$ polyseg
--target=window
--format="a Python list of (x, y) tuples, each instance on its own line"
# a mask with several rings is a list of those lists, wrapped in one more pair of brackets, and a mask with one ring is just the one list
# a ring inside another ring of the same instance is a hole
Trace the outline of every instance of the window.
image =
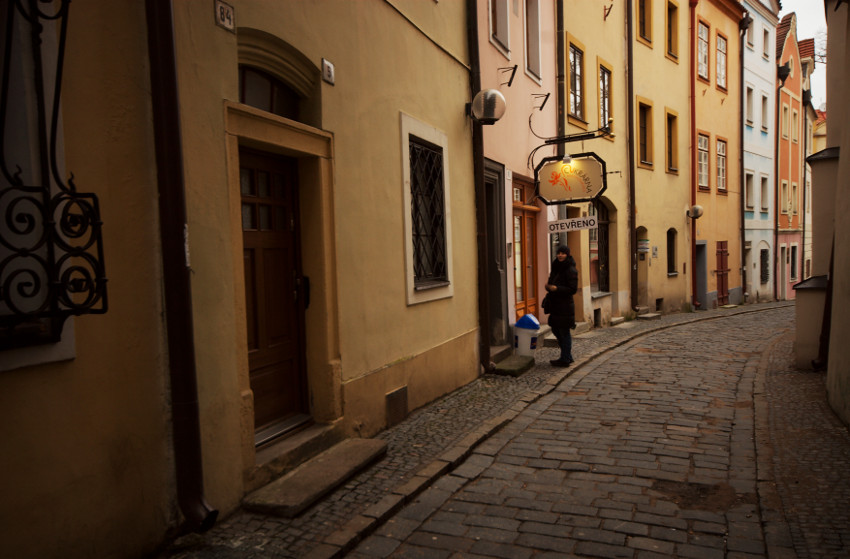
[(797, 245), (792, 245), (790, 252), (791, 265), (790, 276), (791, 281), (796, 281), (798, 277), (798, 249)]
[(754, 43), (754, 31), (755, 23), (751, 23), (747, 28), (746, 35), (746, 42), (749, 47), (753, 49)]
[(783, 103), (782, 112), (782, 136), (787, 139), (789, 135), (789, 106)]
[(666, 53), (671, 59), (678, 60), (678, 6), (673, 2), (668, 0), (667, 4), (666, 23)]
[(726, 192), (727, 187), (726, 184), (726, 171), (727, 161), (726, 154), (727, 142), (724, 140), (718, 139), (716, 145), (716, 159), (717, 181), (717, 190), (720, 192)]
[(667, 230), (667, 271), (668, 275), (677, 275), (676, 254), (676, 243), (677, 233), (675, 229), (672, 228)]
[(442, 132), (407, 115), (401, 114), (401, 140), (404, 146), (403, 155), (405, 242), (406, 246), (405, 255), (407, 286), (407, 304), (415, 304), (453, 296), (451, 261), (451, 226), (445, 202), (449, 199), (449, 153), (447, 136)]
[(666, 132), (665, 136), (666, 150), (666, 168), (667, 172), (674, 173), (678, 173), (678, 132), (677, 113), (668, 109), (666, 112)]
[(760, 284), (767, 284), (770, 280), (770, 253), (769, 249), (760, 249)]
[(702, 134), (698, 134), (698, 185), (700, 189), (709, 189), (709, 136)]
[(651, 8), (652, 0), (638, 0), (637, 5), (638, 40), (650, 46), (652, 42), (652, 10)]
[(769, 116), (769, 103), (767, 95), (762, 94), (762, 104), (761, 113), (762, 111), (761, 120), (761, 129), (766, 132), (768, 130)]
[(709, 27), (702, 22), (699, 22), (698, 27), (698, 76), (705, 80), (709, 80)]
[(639, 130), (639, 141), (638, 145), (639, 153), (639, 166), (651, 168), (653, 163), (652, 144), (653, 140), (652, 135), (652, 107), (649, 103), (638, 101), (638, 108)]
[(752, 173), (747, 172), (745, 175), (745, 205), (747, 209), (753, 209), (754, 205), (754, 177)]
[(608, 125), (609, 120), (612, 116), (611, 111), (611, 72), (605, 65), (599, 65), (599, 126), (604, 127)]
[(771, 45), (770, 36), (770, 32), (766, 27), (763, 31), (763, 57), (768, 60), (770, 56), (770, 43)]
[(797, 183), (792, 183), (790, 205), (791, 212), (794, 216), (798, 214), (798, 187)]
[(716, 39), (716, 80), (717, 86), (723, 89), (727, 88), (726, 74), (727, 68), (727, 41), (725, 37), (718, 33)]
[(753, 97), (754, 93), (752, 87), (746, 86), (746, 114), (745, 116), (747, 125), (752, 126), (754, 119), (754, 112)]
[(539, 0), (525, 0), (526, 10), (526, 68), (534, 77), (541, 78), (540, 28)]
[(769, 191), (768, 176), (761, 176), (760, 201), (760, 207), (762, 212), (767, 212), (769, 209)]
[(490, 0), (490, 31), (491, 41), (503, 50), (509, 52), (510, 47), (509, 36), (509, 15), (508, 0)]
[(799, 130), (798, 132), (799, 125), (798, 120), (799, 122), (799, 115), (796, 109), (792, 110), (791, 125), (791, 138), (793, 142), (798, 142), (799, 136)]
[(299, 95), (280, 80), (265, 72), (251, 67), (239, 65), (239, 76), (240, 102), (273, 114), (298, 121), (299, 113)]
[(569, 49), (569, 61), (570, 69), (569, 92), (569, 115), (584, 122), (584, 88), (583, 79), (584, 51), (577, 45), (570, 42)]
[(780, 204), (781, 213), (787, 214), (789, 210), (788, 189), (788, 182), (783, 180), (781, 184), (781, 188), (780, 195), (781, 197)]

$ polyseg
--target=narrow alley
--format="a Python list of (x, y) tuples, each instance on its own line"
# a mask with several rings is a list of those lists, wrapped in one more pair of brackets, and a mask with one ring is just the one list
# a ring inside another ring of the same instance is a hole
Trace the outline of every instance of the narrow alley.
[(826, 404), (822, 374), (795, 370), (792, 363), (793, 305), (777, 303), (665, 316), (652, 322), (636, 321), (579, 335), (575, 341), (576, 364), (568, 370), (548, 367), (551, 349), (538, 350), (536, 367), (520, 379), (486, 376), (421, 410), (381, 435), (389, 444), (388, 455), (293, 521), (240, 512), (204, 536), (190, 536), (175, 543), (167, 554), (182, 558), (275, 557), (518, 557), (850, 557), (850, 481), (843, 474), (850, 465), (850, 435)]

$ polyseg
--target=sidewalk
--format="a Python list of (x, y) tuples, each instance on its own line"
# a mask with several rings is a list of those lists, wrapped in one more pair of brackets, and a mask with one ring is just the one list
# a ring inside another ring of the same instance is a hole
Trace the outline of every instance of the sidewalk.
[(276, 557), (329, 557), (342, 556), (395, 512), (447, 472), (459, 466), (475, 447), (506, 425), (530, 404), (551, 391), (565, 378), (603, 352), (621, 345), (643, 334), (691, 322), (782, 307), (793, 307), (793, 303), (781, 302), (662, 316), (659, 320), (628, 322), (615, 327), (594, 330), (576, 337), (574, 343), (575, 364), (570, 369), (554, 369), (547, 361), (554, 357), (555, 348), (545, 348), (537, 351), (535, 368), (518, 378), (487, 375), (414, 413), (403, 422), (377, 436), (388, 443), (388, 452), (385, 458), (351, 480), (297, 518), (290, 520), (243, 512), (237, 513), (222, 522), (209, 533), (201, 536), (187, 536), (173, 545), (166, 556), (183, 558)]

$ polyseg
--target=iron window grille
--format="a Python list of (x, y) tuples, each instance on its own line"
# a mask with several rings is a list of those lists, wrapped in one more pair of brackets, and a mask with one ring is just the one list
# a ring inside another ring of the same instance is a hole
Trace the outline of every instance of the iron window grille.
[[(3, 209), (0, 219), (0, 350), (60, 341), (64, 321), (71, 315), (106, 313), (107, 300), (99, 205), (96, 195), (78, 192), (72, 173), (66, 181), (61, 174), (57, 144), (60, 140), (60, 95), (69, 1), (7, 0), (0, 3), (5, 18), (1, 30), (3, 68), (0, 96), (0, 205)], [(20, 145), (32, 145), (32, 150), (21, 150)]]
[(413, 256), (415, 289), (419, 290), (448, 285), (448, 269), (447, 264), (443, 162), (442, 148), (410, 135), (409, 149)]
[(770, 251), (767, 249), (760, 249), (760, 284), (767, 284), (770, 280)]

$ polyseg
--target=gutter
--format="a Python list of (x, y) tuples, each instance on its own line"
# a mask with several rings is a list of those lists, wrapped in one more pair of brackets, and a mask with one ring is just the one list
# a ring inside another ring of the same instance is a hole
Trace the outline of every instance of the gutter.
[(145, 0), (150, 68), (151, 96), (159, 201), (159, 216), (163, 271), (163, 284), (170, 379), (174, 454), (178, 503), (184, 517), (182, 529), (201, 532), (211, 529), (219, 513), (207, 504), (204, 495), (196, 366), (195, 359), (190, 271), (188, 260), (188, 230), (184, 181), (172, 9), (171, 0)]
[[(696, 6), (700, 0), (690, 0), (689, 4), (690, 28), (689, 38), (690, 62), (689, 80), (690, 92), (690, 139), (691, 147), (690, 151), (691, 161), (691, 208), (696, 204), (697, 177), (698, 171), (697, 167), (696, 124), (696, 70), (695, 64), (696, 56)], [(695, 311), (700, 305), (697, 296), (696, 257), (696, 219), (691, 217), (691, 273), (692, 307)]]
[[(566, 105), (567, 101), (566, 94), (566, 55), (565, 53), (566, 45), (564, 11), (564, 0), (556, 0), (556, 14), (557, 72), (557, 93), (558, 97), (557, 110), (557, 121), (558, 137), (562, 137), (566, 136)], [(557, 155), (563, 157), (565, 153), (565, 143), (557, 143)]]
[(637, 311), (638, 303), (637, 239), (636, 228), (636, 168), (634, 138), (634, 66), (633, 62), (634, 48), (633, 25), (633, 0), (627, 0), (626, 5), (627, 65), (628, 76), (627, 80), (628, 96), (628, 138), (627, 143), (629, 167), (628, 197), (629, 211), (628, 215), (630, 270), (630, 303), (633, 311)]
[(747, 303), (747, 279), (748, 273), (745, 246), (746, 240), (746, 203), (745, 199), (746, 193), (746, 175), (744, 167), (744, 159), (745, 147), (744, 142), (746, 98), (744, 58), (746, 30), (752, 25), (753, 20), (747, 12), (739, 22), (739, 58), (741, 103), (740, 104), (740, 146), (739, 157), (740, 183), (742, 190), (740, 198), (741, 259), (742, 281), (742, 295)]
[[(486, 373), (491, 371), (489, 297), (489, 272), (487, 254), (487, 224), (486, 195), (484, 181), (483, 125), (470, 117), (472, 129), (473, 175), (476, 204), (476, 222), (478, 270), (478, 282), (479, 354), (481, 372)], [(481, 90), (480, 63), (478, 37), (477, 0), (466, 0), (467, 37), (468, 41), (470, 72), (470, 101)]]

